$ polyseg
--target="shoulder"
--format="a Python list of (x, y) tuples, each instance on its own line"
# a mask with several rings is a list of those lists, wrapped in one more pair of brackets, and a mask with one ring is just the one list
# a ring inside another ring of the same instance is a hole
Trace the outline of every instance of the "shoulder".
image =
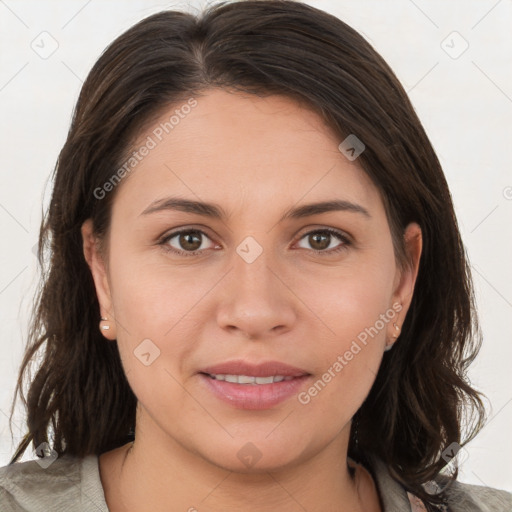
[(447, 499), (450, 511), (457, 512), (512, 512), (512, 493), (490, 487), (469, 484), (456, 481), (446, 490)]
[[(445, 505), (438, 507), (439, 512), (512, 512), (512, 494), (506, 491), (490, 487), (468, 484), (456, 480), (447, 485), (450, 481), (446, 476), (439, 475), (434, 482), (430, 482), (424, 486), (431, 493), (438, 493), (444, 486), (445, 490)], [(407, 493), (411, 503), (412, 512), (422, 512), (426, 510), (423, 502), (411, 494)]]
[(97, 467), (97, 456), (91, 454), (83, 459), (68, 455), (64, 455), (58, 458), (35, 460), (11, 464), (0, 468), (0, 511), (7, 512), (70, 511), (78, 511), (90, 509), (84, 505), (87, 502), (99, 511), (108, 511), (104, 505), (102, 488)]
[[(506, 491), (484, 486), (473, 485), (460, 482), (456, 480), (449, 485), (449, 480), (446, 476), (438, 475), (434, 482), (427, 483), (425, 487), (429, 493), (435, 493), (445, 488), (446, 503), (447, 507), (439, 507), (439, 512), (512, 512), (512, 494)], [(426, 508), (418, 498), (407, 492), (401, 484), (392, 478), (388, 468), (379, 458), (369, 455), (367, 460), (375, 478), (382, 499), (384, 512), (406, 511), (411, 512), (425, 512)]]

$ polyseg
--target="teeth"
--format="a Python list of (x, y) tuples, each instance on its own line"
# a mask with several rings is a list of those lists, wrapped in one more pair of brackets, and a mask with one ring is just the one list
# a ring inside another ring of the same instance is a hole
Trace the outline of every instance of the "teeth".
[(238, 381), (239, 384), (254, 384), (256, 380), (255, 377), (241, 375), (237, 377), (235, 376), (232, 377), (236, 380), (233, 381), (236, 382)]
[(286, 380), (291, 380), (295, 377), (287, 376), (279, 376), (258, 377), (242, 375), (235, 375), (217, 374), (215, 375), (210, 375), (210, 377), (216, 380), (224, 381), (232, 383), (245, 384), (254, 384), (258, 385), (265, 384), (269, 384), (275, 382), (280, 382)]
[[(256, 377), (255, 380), (256, 384), (268, 384), (274, 382), (274, 377), (270, 376), (268, 377)], [(279, 376), (276, 376), (276, 379), (279, 379)], [(278, 380), (275, 381), (278, 382)]]

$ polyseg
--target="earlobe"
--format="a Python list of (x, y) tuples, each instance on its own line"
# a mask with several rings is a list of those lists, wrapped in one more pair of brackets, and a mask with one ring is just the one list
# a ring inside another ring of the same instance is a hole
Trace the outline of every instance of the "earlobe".
[(92, 275), (100, 308), (100, 315), (102, 319), (98, 328), (106, 338), (111, 340), (115, 339), (115, 325), (113, 321), (111, 293), (106, 266), (98, 249), (98, 242), (93, 232), (91, 219), (87, 219), (83, 224), (81, 228), (84, 256)]

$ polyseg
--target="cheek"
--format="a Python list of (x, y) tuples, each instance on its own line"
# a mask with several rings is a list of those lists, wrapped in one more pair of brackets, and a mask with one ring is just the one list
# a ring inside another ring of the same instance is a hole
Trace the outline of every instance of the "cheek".
[(331, 301), (330, 314), (325, 313), (325, 322), (335, 334), (324, 337), (321, 342), (315, 343), (315, 349), (312, 354), (316, 362), (312, 370), (315, 378), (310, 387), (306, 389), (298, 396), (298, 400), (314, 417), (335, 418), (338, 424), (345, 424), (353, 416), (367, 396), (374, 382), (381, 363), (387, 323), (392, 320), (381, 320), (381, 315), (385, 315), (387, 302), (380, 294), (367, 294), (365, 288), (360, 284), (352, 286), (346, 285), (343, 290), (332, 294)]
[(196, 279), (197, 275), (166, 261), (162, 254), (155, 248), (133, 248), (129, 243), (122, 245), (118, 238), (112, 242), (111, 261), (111, 277), (116, 318), (126, 325), (126, 330), (135, 335), (163, 339), (208, 290), (208, 284), (201, 280)]
[(395, 314), (390, 305), (393, 289), (393, 282), (395, 274), (394, 260), (383, 251), (378, 257), (354, 259), (350, 264), (329, 268), (327, 272), (323, 269), (314, 273), (304, 272), (305, 277), (299, 283), (300, 288), (297, 293), (324, 324), (340, 350), (359, 336), (360, 341), (364, 341), (365, 333), (371, 330), (373, 337), (386, 336), (386, 323), (381, 320), (383, 313)]
[(394, 274), (394, 261), (391, 257), (387, 263), (383, 259), (373, 262), (367, 261), (356, 271), (354, 267), (338, 272), (336, 278), (322, 279), (317, 275), (315, 293), (308, 294), (308, 305), (312, 311), (317, 312), (322, 325), (321, 330), (329, 334), (322, 337), (322, 342), (315, 345), (315, 355), (317, 363), (314, 369), (316, 380), (299, 401), (304, 404), (310, 403), (319, 414), (349, 415), (346, 420), (357, 410), (369, 391), (374, 381), (382, 359), (383, 349), (389, 323), (394, 321), (396, 313), (390, 304)]
[(174, 276), (169, 276), (169, 268), (159, 264), (148, 264), (135, 254), (121, 251), (112, 251), (111, 279), (113, 302), (117, 327), (117, 340), (126, 375), (136, 395), (143, 401), (141, 397), (154, 398), (154, 389), (165, 389), (170, 397), (173, 393), (173, 376), (179, 379), (182, 369), (182, 364), (193, 350), (193, 344), (189, 342), (197, 324), (191, 311), (200, 298), (209, 288), (205, 285), (196, 283), (187, 287), (183, 277), (177, 278), (178, 272)]

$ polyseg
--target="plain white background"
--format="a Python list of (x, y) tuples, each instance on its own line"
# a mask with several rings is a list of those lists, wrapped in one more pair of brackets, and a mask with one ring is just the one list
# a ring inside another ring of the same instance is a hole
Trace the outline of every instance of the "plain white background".
[[(363, 34), (392, 67), (408, 93), (439, 156), (451, 189), (462, 236), (472, 265), (484, 341), (483, 348), (469, 375), (474, 385), (488, 396), (491, 404), (490, 419), (478, 437), (469, 444), (461, 474), (462, 481), (512, 490), (512, 390), (511, 381), (512, 341), (510, 320), (512, 316), (512, 81), (512, 4), (511, 0), (437, 0), (365, 0), (311, 0), (306, 2), (336, 15)], [(22, 357), (37, 270), (33, 249), (37, 239), (42, 207), (48, 203), (51, 184), (46, 184), (68, 131), (73, 106), (86, 75), (107, 44), (140, 19), (161, 10), (174, 8), (190, 10), (190, 6), (201, 7), (205, 2), (111, 1), (90, 0), (52, 1), (0, 0), (0, 110), (1, 114), (0, 219), (1, 248), (0, 285), (0, 465), (7, 464), (14, 448), (7, 422), (19, 365)], [(14, 443), (24, 434), (23, 411), (18, 410), (13, 427)], [(23, 459), (35, 458), (30, 452)]]

